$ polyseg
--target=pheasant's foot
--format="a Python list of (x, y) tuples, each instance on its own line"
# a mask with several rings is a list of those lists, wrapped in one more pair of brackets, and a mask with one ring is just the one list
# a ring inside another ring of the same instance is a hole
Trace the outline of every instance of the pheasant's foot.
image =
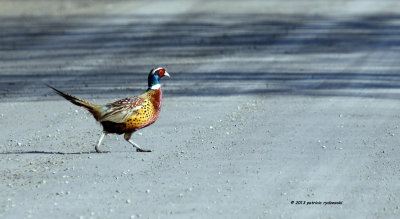
[(137, 152), (151, 152), (151, 150), (142, 149), (141, 147), (129, 139), (130, 138), (130, 134), (125, 134), (125, 136), (124, 136), (127, 141), (132, 145), (135, 147)]
[(109, 153), (109, 151), (103, 151), (98, 148), (99, 147), (95, 147), (96, 152), (99, 153)]
[(139, 152), (153, 152), (151, 150), (141, 149), (143, 148), (137, 148), (136, 151)]

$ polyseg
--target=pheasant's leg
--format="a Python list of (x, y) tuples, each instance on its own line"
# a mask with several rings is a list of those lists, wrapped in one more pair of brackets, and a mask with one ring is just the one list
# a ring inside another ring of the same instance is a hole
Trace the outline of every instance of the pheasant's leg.
[(124, 137), (126, 141), (127, 141), (135, 147), (136, 147), (137, 152), (151, 152), (151, 150), (142, 149), (142, 148), (132, 141), (130, 140), (132, 133), (125, 133)]
[(103, 139), (107, 133), (105, 132), (103, 132), (96, 146), (95, 147), (96, 152), (98, 153), (102, 153), (102, 152), (99, 148), (99, 147), (101, 144), (103, 140)]

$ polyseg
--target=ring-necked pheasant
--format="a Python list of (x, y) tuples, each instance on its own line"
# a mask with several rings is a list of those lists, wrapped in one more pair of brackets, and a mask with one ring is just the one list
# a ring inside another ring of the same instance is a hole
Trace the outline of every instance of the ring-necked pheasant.
[(100, 153), (102, 152), (99, 148), (105, 136), (110, 133), (120, 134), (124, 134), (124, 139), (134, 146), (138, 152), (150, 152), (152, 151), (143, 149), (135, 143), (130, 140), (132, 134), (136, 131), (152, 124), (157, 120), (161, 109), (162, 101), (162, 93), (161, 86), (158, 80), (164, 76), (171, 77), (165, 69), (160, 67), (151, 70), (148, 77), (148, 87), (147, 91), (139, 96), (124, 99), (111, 103), (103, 105), (97, 105), (63, 92), (49, 85), (46, 85), (53, 89), (58, 94), (77, 106), (81, 106), (90, 112), (98, 122), (100, 122), (103, 127), (103, 132), (95, 148), (96, 152)]

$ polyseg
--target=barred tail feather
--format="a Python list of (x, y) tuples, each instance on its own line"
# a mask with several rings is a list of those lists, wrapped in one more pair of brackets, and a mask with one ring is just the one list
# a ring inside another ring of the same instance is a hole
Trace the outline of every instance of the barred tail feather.
[(84, 108), (88, 110), (93, 113), (95, 110), (96, 112), (97, 105), (93, 104), (89, 102), (78, 98), (67, 93), (65, 93), (47, 84), (45, 85), (52, 89), (59, 95), (63, 97), (67, 100), (76, 105)]

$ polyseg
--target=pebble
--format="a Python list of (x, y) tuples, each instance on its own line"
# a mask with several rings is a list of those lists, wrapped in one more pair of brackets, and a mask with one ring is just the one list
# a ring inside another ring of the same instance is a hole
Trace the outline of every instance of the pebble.
[(131, 202), (130, 198), (129, 200), (128, 198), (126, 201), (127, 204), (130, 204)]

